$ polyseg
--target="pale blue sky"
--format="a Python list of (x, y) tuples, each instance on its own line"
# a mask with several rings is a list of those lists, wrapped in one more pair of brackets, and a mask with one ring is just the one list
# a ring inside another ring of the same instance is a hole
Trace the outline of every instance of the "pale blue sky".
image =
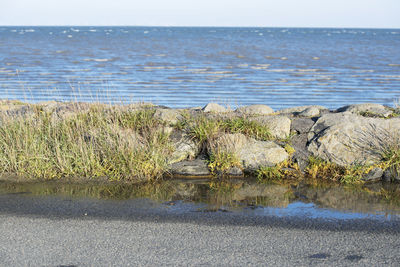
[(0, 25), (130, 25), (181, 26), (252, 26), (275, 27), (350, 27), (383, 28), (400, 28), (400, 0), (0, 0)]

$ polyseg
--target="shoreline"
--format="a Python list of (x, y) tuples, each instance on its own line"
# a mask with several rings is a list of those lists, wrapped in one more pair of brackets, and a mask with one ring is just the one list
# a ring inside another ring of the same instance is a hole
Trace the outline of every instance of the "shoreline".
[(166, 177), (199, 178), (256, 176), (260, 180), (300, 180), (306, 178), (329, 180), (346, 184), (380, 181), (400, 181), (400, 109), (374, 104), (356, 104), (330, 110), (322, 106), (302, 106), (275, 111), (265, 105), (244, 106), (231, 110), (215, 103), (210, 103), (203, 107), (176, 109), (145, 103), (122, 105), (109, 105), (98, 103), (58, 102), (53, 101), (31, 104), (10, 100), (0, 100), (0, 145), (4, 148), (0, 158), (0, 170), (4, 173), (10, 173), (17, 177), (30, 177), (41, 180), (72, 180), (76, 177), (83, 177), (82, 181), (89, 180), (103, 180), (135, 182)]

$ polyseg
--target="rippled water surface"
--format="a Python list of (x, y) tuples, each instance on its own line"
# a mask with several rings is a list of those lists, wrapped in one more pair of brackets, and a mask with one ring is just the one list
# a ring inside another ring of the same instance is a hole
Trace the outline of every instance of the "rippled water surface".
[(59, 100), (63, 101), (74, 100), (82, 101), (127, 102), (149, 101), (172, 107), (198, 106), (213, 101), (233, 106), (257, 103), (267, 104), (276, 109), (297, 105), (320, 104), (333, 108), (350, 103), (373, 102), (390, 105), (400, 97), (400, 29), (340, 29), (264, 28), (200, 28), (148, 27), (0, 27), (0, 90), (1, 98), (18, 99), (28, 101)]

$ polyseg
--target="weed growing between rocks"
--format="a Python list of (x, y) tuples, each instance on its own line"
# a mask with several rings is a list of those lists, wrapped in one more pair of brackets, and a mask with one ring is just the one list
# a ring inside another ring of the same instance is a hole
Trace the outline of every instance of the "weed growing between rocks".
[(201, 144), (206, 145), (209, 140), (211, 140), (221, 133), (241, 133), (249, 137), (264, 141), (268, 140), (272, 140), (272, 136), (268, 127), (262, 125), (254, 121), (250, 121), (245, 118), (237, 117), (226, 118), (220, 117), (210, 118), (205, 115), (191, 116), (186, 114), (183, 120), (176, 125), (177, 129), (185, 130), (195, 139)]
[(232, 153), (220, 151), (220, 152), (211, 153), (208, 166), (211, 172), (215, 175), (223, 176), (225, 175), (234, 167), (242, 168), (242, 167), (238, 158), (234, 153)]
[(287, 160), (280, 163), (275, 166), (270, 167), (266, 166), (259, 168), (256, 173), (258, 181), (262, 182), (269, 181), (277, 180), (280, 181), (284, 179), (287, 180), (302, 180), (304, 177), (301, 172), (299, 168), (298, 164), (290, 160)]

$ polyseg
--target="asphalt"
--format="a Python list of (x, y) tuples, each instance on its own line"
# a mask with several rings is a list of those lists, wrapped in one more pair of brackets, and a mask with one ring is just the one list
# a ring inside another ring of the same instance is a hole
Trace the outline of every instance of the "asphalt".
[(205, 209), (204, 205), (180, 202), (157, 203), (143, 199), (123, 201), (112, 201), (88, 199), (74, 199), (58, 197), (33, 197), (21, 194), (0, 195), (0, 266), (125, 266), (186, 265), (241, 266), (247, 265), (278, 266), (307, 266), (311, 265), (324, 266), (400, 266), (400, 221), (397, 217), (390, 220), (360, 219), (352, 220), (329, 220), (304, 217), (284, 217), (255, 215), (251, 212), (219, 210), (215, 212)]

